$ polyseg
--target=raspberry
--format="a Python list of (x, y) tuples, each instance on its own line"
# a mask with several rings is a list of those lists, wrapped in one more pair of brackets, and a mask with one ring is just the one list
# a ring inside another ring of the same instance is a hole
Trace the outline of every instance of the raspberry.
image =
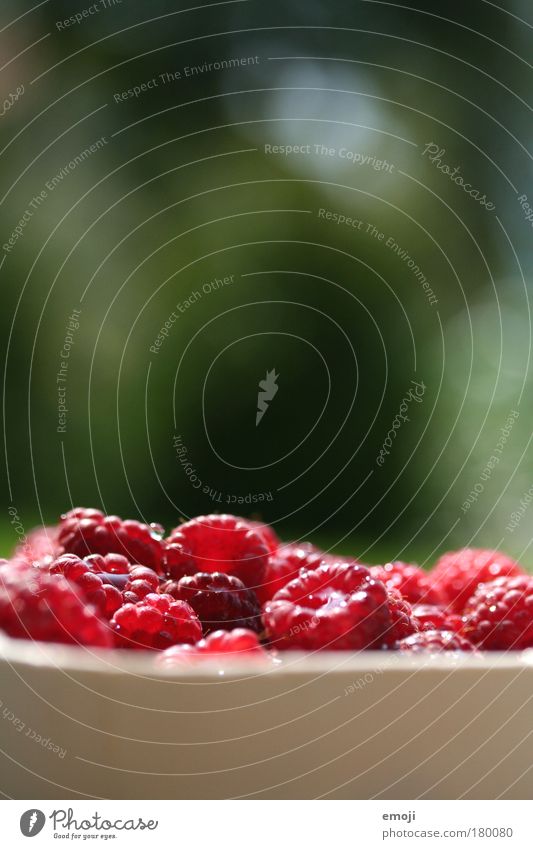
[(99, 510), (76, 508), (61, 517), (58, 535), (58, 543), (63, 552), (76, 554), (82, 558), (90, 554), (105, 555), (111, 553), (123, 555), (129, 562), (145, 565), (159, 572), (163, 548), (162, 537), (164, 532), (162, 526), (155, 524), (147, 525), (134, 520), (123, 520), (116, 516), (106, 516)]
[(260, 533), (268, 548), (271, 554), (277, 551), (281, 543), (280, 539), (271, 527), (265, 523), (258, 521), (249, 520), (248, 523), (249, 527)]
[(235, 576), (217, 572), (212, 573), (197, 573), (192, 576), (186, 576), (177, 581), (168, 581), (162, 588), (162, 592), (170, 594), (173, 598), (185, 601), (193, 608), (202, 623), (204, 634), (220, 629), (231, 630), (237, 628), (247, 628), (258, 632), (262, 631), (261, 609), (254, 592), (250, 590)]
[(399, 592), (393, 589), (388, 591), (388, 605), (391, 622), (391, 627), (383, 636), (383, 646), (388, 648), (393, 647), (396, 642), (418, 631), (418, 622), (414, 617), (412, 612), (411, 605), (401, 596)]
[(498, 551), (492, 550), (466, 548), (457, 551), (444, 554), (439, 560), (430, 574), (433, 586), (442, 596), (444, 601), (454, 613), (461, 613), (466, 603), (475, 590), (478, 584), (489, 582), (500, 576), (516, 576), (525, 574), (517, 562)]
[(309, 543), (287, 544), (280, 546), (277, 552), (269, 557), (265, 572), (262, 586), (256, 589), (257, 595), (262, 604), (269, 600), (290, 581), (297, 577), (301, 568), (312, 570), (318, 567), (325, 558), (323, 553)]
[(311, 571), (303, 571), (276, 594), (264, 607), (264, 620), (267, 633), (276, 647), (282, 649), (331, 649), (356, 650), (378, 647), (392, 626), (388, 605), (388, 596), (384, 584), (372, 578), (368, 569), (360, 564), (326, 563)]
[(462, 634), (483, 649), (494, 650), (523, 649), (533, 647), (533, 577), (526, 575), (517, 577), (500, 577), (492, 582), (479, 585), (465, 607)]
[(177, 643), (194, 643), (202, 638), (201, 624), (193, 609), (184, 601), (175, 601), (170, 595), (150, 593), (136, 604), (127, 603), (116, 611), (111, 621), (111, 627), (115, 633), (117, 647), (136, 649), (164, 649)]
[(163, 559), (163, 565), (169, 577), (178, 580), (186, 575), (191, 575), (197, 572), (225, 572), (238, 578), (250, 589), (262, 586), (269, 553), (268, 547), (260, 533), (245, 520), (235, 516), (215, 514), (196, 518), (174, 529), (171, 533)]
[(397, 589), (403, 597), (413, 604), (420, 602), (431, 604), (439, 604), (442, 599), (437, 589), (432, 586), (429, 575), (418, 566), (398, 561), (394, 561), (381, 566), (370, 567), (371, 574), (386, 585), (387, 589)]
[[(8, 565), (11, 571), (25, 570), (33, 568), (33, 564), (31, 563), (25, 558), (19, 555), (15, 555), (8, 560), (6, 559), (0, 559), (0, 566)], [(44, 558), (43, 562), (51, 562), (51, 558)]]
[(79, 558), (75, 555), (70, 554), (61, 556), (52, 562), (49, 567), (49, 574), (62, 574), (69, 581), (78, 587), (83, 597), (96, 608), (100, 615), (110, 618), (113, 614), (123, 603), (122, 592), (104, 577), (104, 573), (93, 570), (92, 564), (85, 560)]
[(414, 605), (412, 612), (421, 630), (439, 630), (459, 632), (463, 624), (461, 616), (447, 612), (445, 609), (436, 605)]
[(212, 659), (223, 656), (234, 655), (235, 659), (246, 658), (253, 656), (268, 656), (260, 644), (257, 635), (250, 630), (238, 628), (229, 632), (224, 630), (215, 631), (194, 645), (175, 645), (164, 651), (157, 659), (158, 664), (167, 667), (171, 667), (204, 659)]
[(82, 559), (73, 554), (63, 555), (52, 562), (49, 567), (50, 574), (61, 573), (80, 588), (84, 595), (104, 617), (110, 618), (118, 608), (127, 602), (135, 603), (160, 587), (160, 579), (154, 571), (144, 566), (132, 566), (125, 557), (116, 554), (100, 555), (91, 555)]
[(57, 534), (58, 529), (55, 527), (37, 527), (29, 532), (26, 537), (25, 542), (18, 545), (15, 550), (15, 557), (19, 557), (24, 559), (31, 563), (43, 560), (44, 558), (57, 556), (58, 551)]
[(470, 652), (475, 651), (475, 646), (467, 639), (452, 631), (426, 630), (412, 635), (398, 642), (396, 647), (401, 651), (410, 653), (452, 651), (465, 651)]
[(11, 565), (0, 566), (0, 629), (12, 637), (41, 641), (107, 647), (112, 646), (112, 636), (107, 625), (97, 615), (94, 607), (81, 598), (75, 587), (62, 575), (51, 575), (39, 570), (31, 568), (12, 570)]

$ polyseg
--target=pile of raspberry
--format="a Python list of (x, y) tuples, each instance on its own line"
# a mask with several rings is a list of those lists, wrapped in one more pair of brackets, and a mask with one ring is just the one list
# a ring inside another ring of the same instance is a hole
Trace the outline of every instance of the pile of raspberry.
[(207, 659), (279, 659), (285, 650), (303, 652), (380, 650), (406, 653), (521, 650), (533, 646), (533, 579), (515, 561), (498, 551), (466, 548), (443, 555), (430, 572), (400, 561), (372, 567), (355, 559), (326, 554), (310, 544), (282, 543), (269, 525), (227, 514), (200, 516), (179, 525), (166, 536), (162, 526), (108, 516), (96, 509), (77, 508), (63, 515), (57, 527), (36, 529), (9, 560), (0, 561), (0, 631), (14, 638), (79, 645), (86, 647), (152, 651), (163, 667), (181, 666)]

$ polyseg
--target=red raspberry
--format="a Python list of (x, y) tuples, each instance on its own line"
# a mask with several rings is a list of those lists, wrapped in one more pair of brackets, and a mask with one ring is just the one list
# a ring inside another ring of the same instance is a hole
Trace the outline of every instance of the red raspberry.
[(437, 591), (441, 593), (444, 602), (456, 613), (461, 613), (466, 603), (479, 584), (489, 582), (500, 576), (515, 576), (525, 574), (517, 562), (499, 551), (467, 548), (445, 554), (440, 558), (430, 574), (432, 584)]
[(410, 604), (402, 597), (398, 591), (393, 589), (388, 591), (388, 605), (391, 622), (391, 627), (383, 636), (383, 647), (389, 648), (394, 646), (396, 642), (418, 631), (418, 623), (413, 614)]
[(0, 567), (0, 629), (12, 637), (41, 641), (107, 647), (112, 646), (112, 635), (106, 623), (99, 619), (93, 606), (81, 598), (75, 587), (61, 575), (51, 575), (33, 568), (23, 568), (13, 569), (8, 565)]
[(81, 589), (88, 601), (92, 603), (102, 615), (111, 618), (116, 610), (127, 602), (135, 603), (150, 593), (158, 590), (160, 583), (159, 575), (147, 567), (129, 564), (126, 558), (118, 554), (92, 555), (82, 559), (70, 553), (55, 559), (49, 566), (50, 574), (61, 573)]
[(270, 556), (265, 571), (263, 585), (256, 589), (257, 595), (262, 604), (268, 601), (290, 581), (296, 578), (302, 568), (312, 570), (318, 567), (325, 558), (324, 553), (308, 543), (300, 544), (287, 544), (280, 546), (277, 552)]
[(52, 562), (49, 567), (49, 574), (62, 574), (68, 580), (79, 588), (84, 598), (95, 607), (99, 613), (109, 619), (113, 614), (123, 603), (122, 592), (107, 579), (104, 573), (92, 568), (92, 564), (86, 560), (81, 559), (74, 555), (63, 555)]
[(271, 526), (265, 523), (258, 521), (249, 520), (248, 523), (249, 527), (261, 534), (271, 554), (277, 551), (277, 550), (281, 544), (281, 541)]
[(388, 604), (388, 596), (384, 585), (373, 578), (367, 568), (359, 564), (328, 563), (323, 564), (313, 571), (303, 571), (275, 595), (264, 607), (264, 620), (267, 633), (276, 648), (285, 649), (331, 649), (358, 650), (380, 646), (392, 625)]
[(116, 645), (121, 648), (140, 649), (164, 649), (177, 643), (194, 643), (202, 638), (201, 624), (193, 609), (184, 601), (175, 601), (170, 595), (150, 593), (137, 604), (127, 603), (117, 610), (111, 621), (111, 626), (115, 633)]
[(452, 651), (456, 652), (461, 651), (465, 651), (470, 652), (475, 651), (475, 647), (471, 642), (460, 635), (452, 631), (426, 630), (412, 635), (402, 640), (397, 644), (397, 648), (401, 651), (410, 653)]
[(242, 581), (248, 588), (253, 589), (262, 585), (269, 552), (268, 547), (260, 533), (245, 520), (235, 516), (215, 514), (196, 518), (175, 528), (171, 533), (163, 559), (164, 567), (169, 577), (178, 580), (182, 577), (200, 572), (223, 572), (234, 575)]
[(463, 622), (461, 616), (447, 612), (445, 609), (436, 605), (423, 605), (414, 605), (412, 612), (415, 619), (418, 623), (421, 630), (438, 630), (460, 632)]
[(164, 532), (162, 526), (155, 524), (147, 525), (134, 520), (123, 520), (116, 516), (106, 516), (99, 510), (76, 508), (61, 517), (58, 535), (58, 542), (63, 552), (76, 554), (82, 558), (90, 554), (105, 555), (111, 553), (123, 555), (132, 563), (142, 564), (159, 572), (163, 547), (162, 538)]
[(262, 631), (261, 609), (254, 592), (250, 590), (235, 576), (217, 572), (212, 573), (197, 573), (192, 576), (186, 576), (177, 581), (168, 581), (162, 588), (162, 592), (170, 594), (173, 598), (185, 601), (193, 608), (202, 623), (204, 634), (220, 629), (231, 630), (237, 628), (247, 628), (258, 632)]
[(466, 606), (464, 612), (464, 622), (462, 633), (474, 643), (487, 650), (520, 650), (533, 647), (533, 577), (525, 575), (517, 577), (501, 577), (489, 583), (480, 584)]
[(26, 560), (30, 563), (57, 556), (58, 552), (58, 548), (57, 535), (58, 531), (57, 527), (37, 527), (29, 532), (24, 543), (19, 544), (16, 548), (14, 553), (15, 557), (22, 558)]
[(431, 580), (428, 574), (418, 566), (399, 561), (395, 561), (382, 565), (370, 567), (371, 574), (386, 585), (387, 589), (394, 589), (399, 591), (402, 596), (412, 604), (420, 602), (431, 604), (439, 604), (442, 600), (440, 594), (436, 588), (431, 585)]
[(260, 644), (257, 634), (249, 630), (237, 628), (229, 632), (224, 630), (216, 631), (194, 645), (175, 645), (164, 651), (157, 659), (158, 664), (167, 667), (171, 667), (204, 659), (213, 659), (234, 654), (236, 660), (245, 659), (251, 656), (262, 656), (267, 657), (267, 653)]

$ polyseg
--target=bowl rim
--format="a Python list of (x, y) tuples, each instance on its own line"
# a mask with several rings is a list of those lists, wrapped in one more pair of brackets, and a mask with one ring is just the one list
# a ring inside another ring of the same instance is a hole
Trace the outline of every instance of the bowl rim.
[(405, 654), (400, 652), (370, 651), (350, 652), (346, 651), (280, 652), (275, 659), (257, 657), (228, 659), (223, 666), (215, 659), (207, 658), (196, 664), (186, 664), (167, 667), (155, 663), (156, 653), (148, 651), (131, 651), (76, 646), (15, 639), (0, 634), (0, 665), (56, 670), (71, 673), (97, 673), (108, 676), (131, 674), (146, 677), (183, 679), (232, 677), (251, 678), (266, 674), (281, 675), (297, 674), (308, 675), (373, 673), (383, 675), (396, 672), (404, 673), (416, 671), (449, 674), (451, 670), (486, 673), (496, 669), (519, 672), (533, 667), (533, 650), (498, 652), (480, 652), (475, 655), (454, 652)]

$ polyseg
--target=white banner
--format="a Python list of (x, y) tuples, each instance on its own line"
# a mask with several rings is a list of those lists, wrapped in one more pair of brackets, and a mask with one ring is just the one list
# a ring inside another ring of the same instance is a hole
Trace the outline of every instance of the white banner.
[[(308, 849), (330, 849), (334, 846), (363, 847), (432, 847), (497, 846), (522, 849), (531, 848), (530, 803), (525, 801), (379, 801), (371, 800), (325, 801), (207, 801), (120, 801), (13, 801), (3, 801), (1, 809), (2, 845), (8, 847), (56, 847), (67, 841), (85, 845), (142, 846), (176, 849), (214, 847), (218, 849), (239, 849), (243, 846), (259, 849), (287, 849), (292, 846), (304, 846)], [(34, 837), (36, 844), (27, 844)]]

